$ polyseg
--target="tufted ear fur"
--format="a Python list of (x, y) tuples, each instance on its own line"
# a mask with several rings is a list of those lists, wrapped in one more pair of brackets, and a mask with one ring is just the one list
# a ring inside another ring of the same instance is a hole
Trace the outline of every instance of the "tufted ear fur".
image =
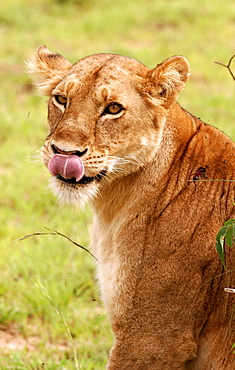
[(177, 99), (179, 92), (184, 88), (185, 84), (188, 80), (190, 75), (190, 67), (188, 62), (185, 57), (179, 56), (175, 56), (168, 59), (162, 63), (158, 65), (152, 70), (150, 70), (148, 74), (149, 90), (150, 95), (153, 97), (162, 98), (162, 104), (167, 108), (169, 108), (173, 102)]
[(65, 59), (62, 55), (49, 51), (46, 46), (41, 45), (37, 49), (36, 54), (32, 56), (30, 60), (26, 63), (28, 72), (34, 74), (34, 81), (40, 93), (44, 95), (50, 95), (55, 86), (59, 83), (68, 72), (72, 65), (69, 61)]

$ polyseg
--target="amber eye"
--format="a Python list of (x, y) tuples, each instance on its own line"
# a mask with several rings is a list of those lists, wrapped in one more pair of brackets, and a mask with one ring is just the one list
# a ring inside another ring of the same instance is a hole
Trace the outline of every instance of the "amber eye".
[(104, 114), (111, 114), (115, 115), (119, 113), (124, 109), (121, 104), (117, 103), (112, 103), (108, 105), (105, 109), (103, 113)]
[(67, 98), (63, 96), (59, 95), (55, 95), (54, 98), (58, 104), (63, 105), (65, 108), (67, 103)]

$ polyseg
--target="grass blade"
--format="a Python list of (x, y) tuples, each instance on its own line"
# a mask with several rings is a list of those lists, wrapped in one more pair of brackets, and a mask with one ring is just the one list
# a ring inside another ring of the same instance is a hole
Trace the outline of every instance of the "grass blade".
[(85, 247), (81, 245), (74, 241), (70, 238), (64, 234), (61, 233), (56, 230), (45, 227), (44, 228), (49, 231), (47, 232), (38, 232), (26, 235), (11, 242), (16, 242), (24, 240), (31, 237), (38, 236), (51, 235), (55, 235), (60, 236), (66, 239), (70, 242), (77, 246), (79, 248), (85, 251), (89, 254), (98, 262), (98, 259)]
[(42, 294), (50, 303), (52, 307), (55, 311), (61, 318), (66, 329), (67, 335), (69, 339), (71, 347), (72, 347), (74, 355), (75, 363), (75, 369), (78, 370), (80, 369), (78, 359), (76, 348), (74, 344), (73, 338), (69, 327), (65, 317), (63, 313), (59, 308), (54, 300), (53, 300), (45, 286), (42, 283), (39, 277), (30, 273), (32, 280), (33, 278), (34, 283), (40, 290)]

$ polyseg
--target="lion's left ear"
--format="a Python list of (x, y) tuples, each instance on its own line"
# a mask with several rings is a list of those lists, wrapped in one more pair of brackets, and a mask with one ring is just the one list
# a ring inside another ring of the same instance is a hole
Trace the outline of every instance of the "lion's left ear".
[(152, 93), (156, 98), (156, 95), (164, 99), (165, 103), (164, 105), (171, 105), (177, 98), (180, 91), (184, 88), (185, 84), (188, 80), (190, 75), (190, 67), (188, 62), (185, 57), (179, 56), (175, 56), (168, 59), (162, 63), (158, 65), (153, 69), (149, 71), (148, 79), (152, 88)]

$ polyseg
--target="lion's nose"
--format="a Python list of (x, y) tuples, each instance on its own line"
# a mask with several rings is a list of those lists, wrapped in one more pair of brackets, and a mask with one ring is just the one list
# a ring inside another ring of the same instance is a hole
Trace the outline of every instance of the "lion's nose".
[(85, 150), (68, 150), (66, 147), (66, 150), (64, 150), (60, 148), (54, 144), (51, 144), (51, 147), (54, 153), (55, 154), (59, 154), (72, 155), (70, 154), (76, 155), (80, 157), (84, 155), (86, 152), (87, 154), (88, 148), (83, 149)]

